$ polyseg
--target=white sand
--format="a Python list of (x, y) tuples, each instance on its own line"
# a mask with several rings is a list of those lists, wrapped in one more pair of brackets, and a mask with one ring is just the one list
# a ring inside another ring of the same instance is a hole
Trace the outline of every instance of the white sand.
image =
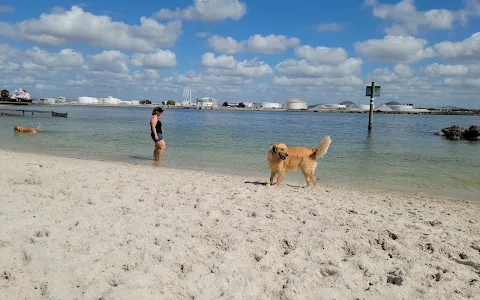
[(293, 299), (480, 299), (480, 204), (409, 194), (321, 185), (315, 189), (305, 189), (287, 178), (283, 187), (263, 186), (269, 175), (266, 165), (265, 178), (254, 178), (45, 156), (10, 152), (0, 150), (0, 299)]

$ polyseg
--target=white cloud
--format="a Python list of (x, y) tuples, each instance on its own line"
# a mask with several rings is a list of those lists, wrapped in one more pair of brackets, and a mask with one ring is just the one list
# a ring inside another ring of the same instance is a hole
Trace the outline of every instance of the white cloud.
[(153, 15), (156, 17), (162, 19), (182, 19), (191, 21), (214, 22), (222, 21), (227, 19), (238, 20), (242, 18), (246, 14), (247, 8), (246, 4), (237, 0), (195, 0), (193, 5), (191, 5), (183, 9), (179, 8), (173, 11), (169, 9), (162, 9)]
[(264, 36), (257, 34), (250, 37), (248, 41), (246, 41), (246, 48), (248, 52), (253, 53), (276, 54), (282, 53), (286, 51), (288, 47), (293, 47), (299, 45), (300, 41), (298, 38), (288, 38), (283, 35), (272, 35)]
[(14, 84), (19, 85), (31, 84), (35, 82), (36, 80), (29, 76), (25, 76), (27, 77), (16, 77), (13, 81)]
[(402, 36), (392, 36), (388, 35), (381, 39), (373, 39), (355, 43), (355, 49), (358, 54), (367, 58), (372, 61), (379, 61), (406, 64), (413, 63), (425, 59), (435, 57), (435, 52), (432, 47), (425, 48), (428, 42), (423, 39), (418, 39), (410, 36), (406, 37)]
[(0, 5), (0, 13), (11, 13), (15, 11), (13, 7), (12, 6), (4, 5)]
[(203, 54), (201, 62), (203, 66), (214, 68), (234, 69), (237, 67), (237, 63), (236, 59), (232, 56), (221, 55), (216, 57), (215, 57), (214, 53), (209, 52), (204, 54)]
[(224, 54), (233, 54), (237, 53), (245, 51), (244, 50), (244, 46), (241, 42), (237, 42), (234, 38), (230, 37), (225, 38), (217, 35), (213, 35), (215, 36), (210, 37), (208, 41), (210, 47), (216, 51), (217, 52)]
[(478, 88), (479, 85), (480, 87), (480, 78), (468, 78), (466, 79), (465, 79), (464, 83), (469, 86), (473, 87)]
[(290, 86), (300, 85), (313, 86), (338, 85), (345, 85), (349, 86), (354, 85), (363, 85), (363, 80), (356, 76), (353, 75), (349, 76), (335, 78), (326, 77), (322, 78), (307, 78), (303, 77), (291, 78), (284, 76), (279, 76), (281, 77), (275, 76), (272, 80), (272, 82), (277, 85)]
[(175, 74), (163, 79), (165, 90), (181, 94), (184, 87), (188, 86), (199, 95), (214, 95), (218, 93), (226, 93), (245, 96), (247, 94), (258, 92), (261, 85), (260, 81), (266, 77), (273, 74), (272, 68), (264, 62), (256, 59), (237, 61), (234, 57), (225, 55), (215, 56), (212, 52), (207, 52), (202, 57), (202, 65), (206, 67), (203, 72), (189, 71), (183, 74)]
[(256, 90), (253, 79), (234, 76), (220, 75), (205, 73), (199, 73), (192, 71), (182, 74), (176, 74), (164, 79), (165, 90), (181, 94), (184, 87), (187, 86), (191, 88), (198, 95), (215, 95), (219, 93), (226, 93), (240, 95), (245, 95)]
[(47, 84), (39, 83), (35, 85), (35, 89), (40, 90), (49, 89), (53, 89), (57, 88), (53, 85)]
[(277, 64), (274, 68), (276, 75), (272, 80), (273, 85), (285, 87), (288, 91), (297, 90), (299, 85), (307, 95), (314, 95), (316, 92), (321, 94), (330, 93), (333, 95), (339, 91), (338, 88), (333, 89), (331, 85), (350, 86), (357, 86), (363, 84), (363, 80), (359, 77), (361, 74), (362, 60), (358, 58), (349, 58), (345, 49), (341, 48), (331, 48), (322, 46), (312, 47), (308, 45), (296, 47), (294, 52), (297, 57), (305, 58), (301, 60), (287, 59)]
[(209, 32), (197, 32), (196, 35), (197, 37), (206, 38), (204, 37), (208, 37), (212, 34)]
[(430, 65), (429, 65), (424, 68), (424, 72), (428, 75), (433, 76), (462, 76), (468, 74), (469, 70), (469, 67), (464, 65), (446, 65), (435, 63)]
[(317, 62), (322, 64), (326, 64), (337, 65), (341, 63), (347, 59), (347, 52), (342, 48), (331, 48), (320, 46), (314, 48), (310, 46), (306, 45), (304, 46), (300, 46), (295, 48), (294, 52), (296, 56), (303, 58), (307, 60)]
[(208, 68), (206, 73), (214, 74), (220, 76), (228, 76), (246, 78), (260, 78), (269, 75), (273, 74), (273, 70), (269, 65), (262, 61), (259, 61), (255, 58), (250, 60), (237, 61), (235, 69), (228, 69)]
[(436, 51), (441, 58), (448, 59), (454, 59), (464, 61), (475, 61), (480, 59), (480, 32), (476, 32), (470, 37), (460, 42), (453, 42), (447, 41), (441, 42), (433, 46)]
[(398, 64), (394, 66), (394, 73), (399, 76), (405, 78), (412, 77), (414, 73), (413, 67), (412, 69), (410, 66), (402, 64)]
[(27, 41), (37, 45), (54, 46), (58, 46), (76, 43), (84, 43), (96, 47), (125, 49), (137, 51), (152, 51), (158, 46), (162, 46), (169, 47), (173, 46), (182, 34), (182, 26), (181, 21), (171, 21), (166, 24), (162, 24), (152, 19), (144, 17), (140, 17), (140, 26), (134, 26), (121, 22), (112, 21), (109, 16), (99, 16), (88, 12), (84, 12), (83, 9), (77, 6), (72, 6), (71, 10), (67, 11), (48, 14), (43, 14), (37, 19), (25, 20), (15, 24), (11, 24), (4, 22), (0, 22), (0, 36), (11, 39)]
[(159, 78), (159, 74), (158, 74), (157, 70), (152, 69), (149, 69), (145, 70), (145, 76), (149, 79), (155, 79)]
[(457, 12), (457, 17), (463, 26), (467, 26), (469, 19), (480, 16), (480, 1), (478, 0), (464, 0), (465, 4), (465, 8)]
[(341, 25), (343, 24), (332, 22), (334, 23), (322, 23), (315, 27), (315, 30), (319, 32), (338, 32), (344, 29), (344, 25)]
[(90, 56), (90, 60), (92, 61), (92, 70), (97, 71), (103, 71), (117, 73), (128, 73), (129, 71), (128, 65), (129, 59), (128, 55), (116, 50), (107, 50), (99, 54)]
[(391, 21), (393, 24), (385, 29), (386, 33), (390, 35), (407, 36), (417, 34), (420, 29), (431, 30), (435, 29), (440, 30), (450, 30), (456, 22), (465, 25), (470, 18), (480, 16), (480, 5), (478, 0), (467, 0), (465, 8), (458, 11), (452, 11), (445, 9), (433, 9), (425, 11), (419, 11), (415, 6), (415, 0), (403, 0), (395, 4), (381, 4), (376, 1), (366, 0), (365, 4), (372, 7), (374, 16), (387, 21)]
[(66, 84), (69, 85), (76, 85), (80, 86), (91, 85), (91, 82), (82, 76), (77, 76), (73, 79), (69, 79)]
[(462, 84), (462, 80), (457, 78), (444, 78), (443, 83), (447, 86), (451, 86), (460, 85)]
[(131, 59), (131, 63), (136, 66), (139, 66), (150, 69), (157, 69), (172, 68), (176, 66), (177, 62), (175, 53), (169, 50), (160, 50), (160, 49), (155, 52), (146, 54), (142, 53), (134, 53)]
[(26, 53), (29, 58), (31, 58), (31, 62), (38, 65), (43, 66), (54, 68), (59, 67), (79, 67), (84, 65), (84, 61), (83, 54), (72, 49), (64, 49), (57, 53), (53, 54), (46, 51), (42, 50), (37, 47), (32, 48), (27, 50)]
[(316, 64), (304, 60), (296, 61), (298, 60), (288, 59), (283, 61), (275, 66), (275, 70), (279, 73), (292, 77), (328, 77), (335, 78), (344, 77), (350, 75), (359, 74), (361, 70), (362, 60), (354, 58), (349, 58), (337, 65)]
[[(377, 84), (381, 84), (383, 86), (386, 84), (399, 81), (403, 78), (386, 68), (378, 68), (376, 69), (375, 69), (367, 75), (367, 82), (374, 81), (376, 81)], [(381, 89), (385, 90), (384, 88)]]
[(265, 36), (255, 34), (248, 39), (240, 42), (237, 41), (231, 37), (223, 37), (216, 35), (210, 37), (208, 41), (211, 48), (220, 53), (225, 54), (232, 54), (244, 52), (268, 54), (279, 54), (285, 52), (288, 48), (297, 46), (301, 41), (297, 38), (288, 38), (283, 35), (275, 35), (273, 34)]

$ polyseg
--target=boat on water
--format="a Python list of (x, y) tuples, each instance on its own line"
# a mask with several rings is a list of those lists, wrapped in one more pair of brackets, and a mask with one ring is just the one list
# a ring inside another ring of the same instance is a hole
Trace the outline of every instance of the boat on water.
[(17, 105), (28, 105), (32, 103), (32, 101), (30, 95), (27, 91), (28, 90), (20, 88), (16, 90), (8, 97), (4, 97), (0, 98), (0, 104)]

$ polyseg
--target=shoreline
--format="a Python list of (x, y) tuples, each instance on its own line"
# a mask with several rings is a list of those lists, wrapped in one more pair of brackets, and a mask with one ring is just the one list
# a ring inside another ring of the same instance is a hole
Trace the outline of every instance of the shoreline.
[(371, 191), (321, 184), (315, 190), (287, 182), (283, 187), (267, 187), (256, 177), (218, 174), (200, 171), (190, 171), (32, 154), (0, 150), (1, 181), (2, 197), (0, 201), (0, 294), (1, 299), (35, 299), (41, 297), (59, 299), (166, 299), (217, 298), (240, 299), (316, 299), (328, 295), (326, 299), (473, 299), (480, 286), (478, 278), (480, 255), (480, 203), (453, 200), (410, 193)]
[[(318, 184), (322, 185), (335, 186), (339, 188), (351, 189), (366, 192), (380, 192), (406, 194), (413, 194), (424, 197), (441, 198), (451, 201), (465, 201), (469, 202), (480, 203), (480, 197), (476, 199), (472, 197), (465, 197), (449, 195), (442, 193), (434, 193), (433, 191), (397, 186), (376, 186), (374, 185), (366, 186), (359, 183), (347, 182), (337, 183), (339, 182), (322, 182), (320, 178)], [(106, 159), (99, 159), (94, 157), (86, 156), (82, 157), (57, 153), (51, 154), (47, 153), (29, 152), (24, 150), (20, 150), (4, 148), (0, 148), (0, 153), (2, 152), (30, 154), (55, 158), (63, 158), (93, 162), (103, 162), (117, 164), (144, 166), (151, 166), (155, 164), (152, 159), (133, 157), (126, 159), (116, 159), (112, 158)], [(193, 168), (184, 168), (180, 166), (162, 166), (161, 168), (173, 171), (190, 172), (203, 172), (207, 174), (222, 176), (234, 176), (255, 178), (259, 182), (263, 182), (262, 185), (266, 185), (269, 179), (269, 171), (266, 167), (264, 174), (248, 172), (247, 171), (237, 172), (213, 169)], [(292, 178), (293, 173), (287, 175), (285, 179), (287, 184), (294, 184), (300, 187), (307, 186), (302, 175), (296, 174), (297, 178)]]

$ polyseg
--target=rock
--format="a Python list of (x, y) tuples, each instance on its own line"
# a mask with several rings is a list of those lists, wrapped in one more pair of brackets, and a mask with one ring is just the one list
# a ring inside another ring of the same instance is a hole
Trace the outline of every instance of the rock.
[(473, 140), (478, 138), (479, 136), (480, 138), (480, 126), (473, 125), (464, 133), (464, 137), (468, 140)]
[(387, 279), (387, 283), (393, 284), (396, 285), (402, 285), (403, 279), (401, 276), (388, 276)]
[(463, 137), (464, 133), (466, 130), (466, 129), (458, 125), (454, 125), (454, 126), (446, 128), (444, 128), (441, 130), (444, 134), (447, 139), (453, 140), (457, 140)]
[(469, 126), (471, 127), (469, 128), (464, 128), (458, 125), (453, 125), (453, 126), (441, 129), (442, 130), (434, 134), (437, 134), (435, 135), (444, 136), (450, 140), (459, 140), (464, 139), (472, 141), (480, 141), (480, 126), (476, 125)]

